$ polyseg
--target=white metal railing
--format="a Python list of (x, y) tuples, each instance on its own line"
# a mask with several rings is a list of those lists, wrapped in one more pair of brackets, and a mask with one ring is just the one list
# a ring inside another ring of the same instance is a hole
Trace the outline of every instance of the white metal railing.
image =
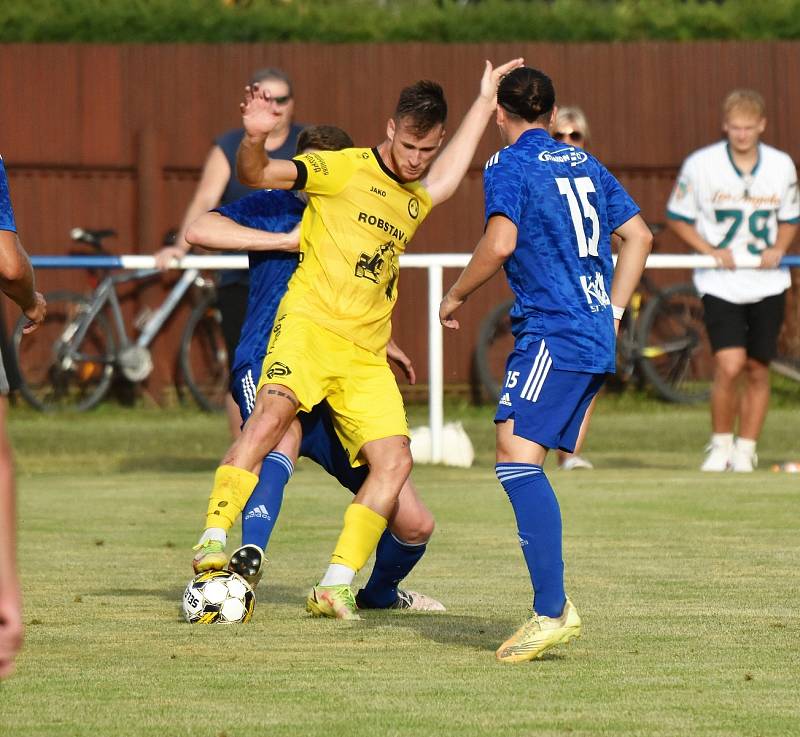
[[(428, 270), (429, 389), (429, 420), (431, 431), (431, 461), (438, 464), (442, 460), (443, 410), (444, 389), (443, 348), (443, 327), (439, 324), (438, 312), (443, 293), (443, 268), (464, 268), (472, 255), (468, 253), (437, 253), (433, 254), (405, 254), (400, 257), (401, 268), (423, 268)], [(122, 256), (31, 256), (32, 264), (38, 268), (85, 268), (89, 266), (100, 268), (142, 269), (155, 267), (155, 257), (146, 255), (126, 255)], [(173, 263), (172, 267), (178, 269), (244, 269), (248, 267), (247, 255), (235, 255), (197, 256), (191, 255)], [(717, 264), (713, 256), (656, 254), (649, 257), (645, 268), (652, 269), (676, 269), (715, 268)], [(757, 268), (760, 262), (759, 256), (736, 257), (736, 266), (740, 268)], [(800, 267), (800, 256), (786, 256), (781, 263), (785, 266)]]

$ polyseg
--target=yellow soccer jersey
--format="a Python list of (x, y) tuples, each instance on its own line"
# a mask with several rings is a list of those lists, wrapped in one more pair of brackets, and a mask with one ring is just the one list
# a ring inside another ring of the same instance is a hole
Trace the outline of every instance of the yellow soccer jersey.
[(429, 193), (419, 182), (401, 183), (382, 161), (376, 149), (359, 148), (305, 154), (294, 159), (301, 163), (298, 184), (309, 196), (309, 203), (302, 221), (300, 247), (302, 259), (290, 282), (278, 312), (301, 315), (375, 354), (384, 351), (391, 334), (391, 313), (396, 301), (399, 271), (398, 258), (432, 207)]

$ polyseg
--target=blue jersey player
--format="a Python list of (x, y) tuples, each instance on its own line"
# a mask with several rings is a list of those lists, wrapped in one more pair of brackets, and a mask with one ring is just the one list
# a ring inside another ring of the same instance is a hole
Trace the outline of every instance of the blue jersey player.
[[(305, 209), (303, 194), (281, 190), (262, 190), (211, 212), (194, 221), (186, 233), (191, 244), (220, 250), (249, 251), (250, 288), (247, 311), (233, 363), (231, 390), (245, 422), (252, 412), (266, 348), (280, 302), (299, 261), (298, 249), (298, 227)], [(323, 402), (308, 413), (300, 413), (281, 442), (264, 458), (256, 487), (243, 510), (242, 546), (232, 554), (228, 566), (256, 585), (261, 576), (265, 550), (281, 508), (284, 488), (293, 472), (298, 454), (312, 459), (355, 494), (365, 480), (367, 467), (353, 468), (335, 432), (327, 407)], [(360, 608), (394, 608), (418, 610), (444, 610), (439, 602), (423, 594), (396, 588), (424, 553), (435, 522), (409, 480), (401, 492), (399, 506), (377, 549), (375, 566), (368, 582), (356, 597)], [(307, 127), (298, 138), (298, 151), (333, 150), (353, 145), (346, 133), (331, 126)], [(222, 544), (214, 554), (223, 557), (217, 560), (209, 556), (207, 541), (199, 563), (223, 567), (227, 561)], [(413, 377), (410, 360), (395, 346), (390, 346), (389, 354)]]
[[(634, 202), (610, 173), (586, 151), (553, 140), (547, 132), (557, 111), (552, 81), (540, 71), (521, 66), (500, 80), (496, 118), (505, 147), (486, 163), (484, 178), (486, 229), (470, 261), (440, 305), (440, 320), (447, 328), (459, 327), (452, 315), (468, 297), (503, 266), (516, 299), (511, 314), (515, 346), (507, 361), (506, 376), (496, 413), (497, 459), (496, 471), (515, 512), (520, 542), (534, 590), (533, 616), (498, 649), (497, 658), (505, 663), (534, 660), (547, 650), (580, 634), (581, 620), (564, 590), (561, 516), (557, 499), (542, 466), (549, 448), (572, 451), (588, 405), (603, 383), (604, 375), (615, 370), (615, 336), (618, 322), (643, 270), (653, 239)], [(622, 241), (616, 271), (612, 264), (610, 238), (613, 231)]]

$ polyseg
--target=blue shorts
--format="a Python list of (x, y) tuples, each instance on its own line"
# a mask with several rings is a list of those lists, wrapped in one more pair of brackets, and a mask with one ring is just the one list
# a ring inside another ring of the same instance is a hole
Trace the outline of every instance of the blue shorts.
[(573, 453), (583, 418), (591, 401), (603, 384), (606, 375), (555, 369), (544, 340), (538, 340), (521, 349), (515, 346), (506, 363), (506, 377), (501, 393), (495, 418), (496, 423), (514, 419), (514, 434), (548, 448), (557, 448)]
[[(323, 401), (312, 409), (309, 413), (299, 412), (297, 416), (302, 428), (302, 438), (299, 454), (312, 460), (322, 467), (344, 487), (356, 494), (368, 475), (368, 467), (364, 465), (354, 468), (350, 465), (350, 461), (335, 431), (327, 404)], [(233, 377), (231, 383), (231, 392), (238, 406), (244, 423), (252, 413), (255, 403), (257, 381), (251, 368), (237, 372)], [(260, 363), (256, 371), (262, 370)]]

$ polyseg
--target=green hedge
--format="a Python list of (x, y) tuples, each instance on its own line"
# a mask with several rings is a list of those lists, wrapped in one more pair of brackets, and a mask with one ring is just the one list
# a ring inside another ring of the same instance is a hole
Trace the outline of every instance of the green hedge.
[(277, 41), (359, 42), (412, 41), (453, 42), (506, 41), (559, 41), (704, 40), (708, 39), (757, 40), (800, 38), (800, 0), (497, 0), (296, 0), (91, 0), (0, 0), (0, 42), (254, 42)]

